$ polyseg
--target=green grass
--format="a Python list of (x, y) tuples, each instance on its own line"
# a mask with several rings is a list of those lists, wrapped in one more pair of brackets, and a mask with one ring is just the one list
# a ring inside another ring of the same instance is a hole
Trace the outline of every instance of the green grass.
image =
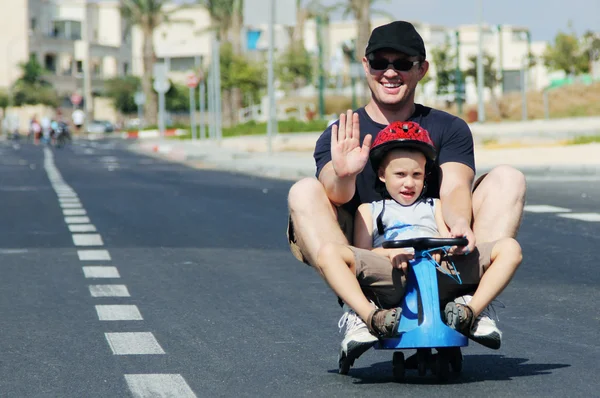
[(584, 136), (577, 136), (567, 141), (567, 145), (579, 145), (592, 143), (596, 143), (600, 142), (600, 135), (586, 135)]
[[(316, 132), (323, 132), (327, 127), (327, 120), (316, 120), (305, 122), (291, 119), (293, 120), (278, 121), (278, 133), (293, 133)], [(267, 132), (267, 123), (258, 123), (254, 121), (251, 121), (246, 123), (237, 125), (232, 127), (227, 127), (222, 129), (222, 137), (229, 137), (251, 135), (265, 135)], [(183, 140), (191, 138), (191, 133), (189, 130), (189, 126), (184, 126), (180, 128), (188, 130), (188, 134), (179, 136), (172, 138)]]

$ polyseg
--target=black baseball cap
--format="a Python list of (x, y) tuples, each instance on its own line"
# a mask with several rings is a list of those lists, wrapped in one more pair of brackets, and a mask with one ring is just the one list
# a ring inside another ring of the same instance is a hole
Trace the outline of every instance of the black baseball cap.
[(389, 49), (404, 53), (410, 56), (419, 56), (426, 57), (426, 52), (423, 39), (411, 23), (404, 21), (397, 21), (377, 27), (372, 32), (365, 51), (365, 57), (379, 50), (385, 49)]

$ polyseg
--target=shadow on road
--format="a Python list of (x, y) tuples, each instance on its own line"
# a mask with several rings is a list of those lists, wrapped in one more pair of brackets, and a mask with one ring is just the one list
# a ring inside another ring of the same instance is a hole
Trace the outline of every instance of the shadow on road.
[[(529, 359), (506, 357), (502, 355), (468, 355), (464, 357), (463, 369), (461, 374), (452, 376), (449, 383), (456, 384), (478, 382), (490, 380), (503, 381), (515, 378), (550, 374), (554, 370), (571, 366), (570, 364), (550, 363), (528, 363)], [(395, 382), (392, 372), (391, 356), (389, 361), (375, 363), (368, 367), (351, 369), (349, 374), (357, 384), (374, 384)], [(420, 377), (415, 370), (407, 370), (404, 384), (437, 384), (435, 377), (429, 372), (425, 377)], [(338, 373), (337, 369), (328, 371), (332, 373)]]

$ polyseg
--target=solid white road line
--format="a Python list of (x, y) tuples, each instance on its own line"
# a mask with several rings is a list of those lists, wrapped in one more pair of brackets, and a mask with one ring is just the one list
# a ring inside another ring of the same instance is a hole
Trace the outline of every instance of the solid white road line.
[(104, 261), (111, 260), (110, 253), (106, 250), (78, 250), (79, 260), (84, 261)]
[(64, 208), (63, 213), (65, 216), (81, 216), (86, 215), (86, 211), (83, 209), (65, 209)]
[(100, 321), (120, 321), (143, 320), (143, 318), (137, 306), (135, 305), (96, 305), (95, 307)]
[(117, 268), (113, 266), (85, 266), (82, 267), (84, 274), (85, 278), (121, 278)]
[(559, 214), (558, 216), (566, 218), (579, 220), (583, 221), (594, 222), (600, 222), (600, 214), (596, 213), (571, 213), (567, 214)]
[(89, 285), (90, 293), (92, 297), (130, 297), (130, 295), (126, 286), (127, 285)]
[(91, 224), (71, 224), (73, 225), (68, 225), (70, 232), (95, 232), (97, 231), (95, 226)]
[(523, 207), (525, 211), (536, 213), (556, 213), (569, 212), (572, 210), (565, 208), (547, 205), (527, 205)]
[(65, 217), (65, 222), (68, 224), (86, 224), (90, 223), (90, 221), (89, 217), (85, 216), (67, 216), (69, 217)]
[(134, 398), (168, 397), (177, 398), (195, 398), (197, 397), (180, 374), (126, 374), (125, 377), (127, 383)]
[(103, 246), (103, 241), (100, 234), (73, 234), (72, 237), (73, 241), (76, 246)]
[(166, 354), (151, 332), (117, 332), (115, 333), (105, 333), (105, 336), (114, 355), (138, 355), (161, 354)]

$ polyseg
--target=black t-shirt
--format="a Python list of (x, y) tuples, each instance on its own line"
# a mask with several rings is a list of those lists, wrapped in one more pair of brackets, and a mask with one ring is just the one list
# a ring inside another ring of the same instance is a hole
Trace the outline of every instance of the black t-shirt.
[[(438, 154), (434, 171), (427, 176), (427, 197), (439, 198), (439, 188), (440, 178), (439, 165), (448, 162), (455, 162), (464, 164), (475, 170), (473, 139), (472, 134), (467, 124), (461, 119), (448, 113), (418, 104), (415, 104), (415, 113), (406, 121), (414, 121), (424, 128), (429, 132)], [(376, 174), (368, 161), (362, 172), (356, 178), (356, 192), (352, 200), (343, 206), (350, 214), (354, 214), (359, 205), (382, 199), (381, 195), (375, 190)], [(317, 141), (315, 149), (314, 156), (317, 168), (316, 174), (317, 178), (324, 166), (331, 161), (330, 147), (331, 143), (331, 125), (323, 133)], [(363, 107), (357, 110), (360, 123), (360, 139), (361, 145), (366, 135), (371, 134), (374, 140), (378, 132), (384, 129), (387, 125), (377, 123), (371, 119)]]

